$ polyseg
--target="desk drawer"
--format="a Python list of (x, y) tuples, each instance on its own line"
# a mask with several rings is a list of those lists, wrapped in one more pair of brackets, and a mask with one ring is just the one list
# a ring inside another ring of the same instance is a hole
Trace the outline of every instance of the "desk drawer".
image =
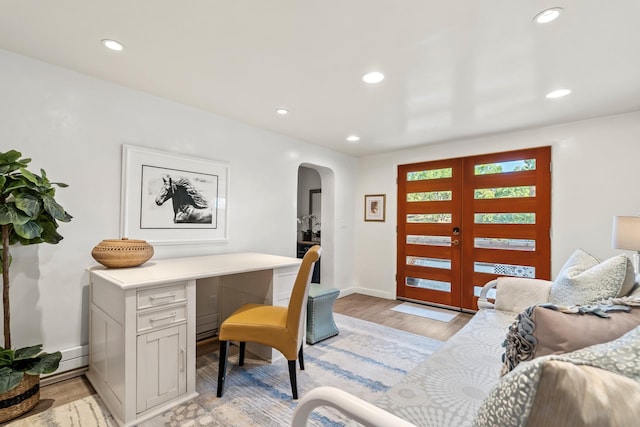
[(137, 307), (139, 310), (149, 308), (186, 301), (186, 282), (172, 285), (160, 287), (155, 287), (151, 289), (140, 290), (137, 294)]
[(186, 322), (186, 317), (187, 313), (186, 304), (181, 304), (159, 310), (147, 311), (138, 313), (137, 318), (137, 332), (146, 332), (158, 328), (160, 328)]

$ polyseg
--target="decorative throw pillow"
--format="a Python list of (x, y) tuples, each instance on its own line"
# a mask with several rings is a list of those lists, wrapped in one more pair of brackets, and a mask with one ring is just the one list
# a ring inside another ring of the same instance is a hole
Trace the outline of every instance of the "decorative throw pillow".
[[(617, 338), (640, 325), (640, 307), (624, 307), (627, 311), (610, 311), (605, 318), (592, 314), (579, 314), (565, 313), (555, 310), (553, 306), (537, 305), (528, 308), (518, 315), (508, 331), (503, 345), (505, 351), (502, 357), (503, 365), (501, 375), (504, 375), (515, 368), (520, 362), (530, 360), (545, 355), (566, 353), (596, 344), (608, 342)], [(604, 310), (609, 309), (604, 306), (600, 306)]]
[(635, 277), (631, 260), (624, 254), (610, 258), (602, 262), (582, 249), (578, 249), (574, 252), (561, 269), (551, 287), (549, 298), (549, 302), (560, 305), (585, 305), (608, 299), (626, 295), (633, 287)]
[(506, 277), (498, 277), (497, 280), (495, 304), (495, 310), (508, 311), (517, 313), (534, 304), (548, 301), (550, 289), (552, 283), (546, 280), (526, 278)]
[[(549, 425), (601, 427), (629, 425), (636, 425), (640, 406), (640, 326), (615, 340), (562, 355), (550, 355), (538, 358), (530, 363), (522, 364), (505, 376), (484, 401), (478, 411), (473, 425), (477, 427), (504, 425), (519, 427)], [(562, 421), (552, 418), (562, 411)], [(577, 369), (566, 367), (565, 363), (575, 365)], [(599, 416), (590, 416), (594, 410)], [(595, 407), (585, 409), (588, 404)], [(537, 413), (532, 414), (535, 406)], [(594, 370), (585, 367), (599, 368)]]
[(549, 426), (556, 425), (566, 427), (632, 426), (638, 424), (638, 410), (640, 403), (640, 383), (621, 375), (603, 369), (559, 361), (550, 360), (544, 363), (537, 390), (530, 410), (527, 426)]

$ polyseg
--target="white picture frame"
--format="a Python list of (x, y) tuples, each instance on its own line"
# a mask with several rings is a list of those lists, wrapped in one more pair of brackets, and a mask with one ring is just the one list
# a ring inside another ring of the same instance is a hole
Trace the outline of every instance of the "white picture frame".
[(154, 245), (220, 243), (227, 242), (227, 216), (229, 167), (228, 163), (122, 144), (121, 212), (120, 225), (121, 237), (145, 240)]

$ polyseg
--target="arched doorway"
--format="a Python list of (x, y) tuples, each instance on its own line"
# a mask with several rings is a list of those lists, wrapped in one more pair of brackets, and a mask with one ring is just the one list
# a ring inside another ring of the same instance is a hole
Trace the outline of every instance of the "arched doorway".
[(334, 203), (335, 197), (334, 174), (331, 169), (316, 165), (304, 163), (298, 169), (297, 214), (296, 241), (297, 253), (299, 257), (303, 256), (307, 249), (315, 244), (320, 244), (323, 248), (322, 258), (314, 273), (312, 282), (333, 285), (334, 267), (333, 247), (335, 226), (334, 221)]

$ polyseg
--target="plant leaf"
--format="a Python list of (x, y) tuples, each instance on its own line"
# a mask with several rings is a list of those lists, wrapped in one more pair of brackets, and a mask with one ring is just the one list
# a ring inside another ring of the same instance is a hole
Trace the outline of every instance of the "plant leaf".
[(40, 210), (41, 205), (39, 199), (35, 196), (31, 194), (27, 193), (23, 193), (16, 196), (15, 201), (15, 206), (26, 214), (32, 218), (36, 216)]
[(28, 374), (33, 375), (48, 374), (54, 372), (58, 369), (60, 361), (62, 357), (61, 352), (57, 352), (48, 354), (43, 354), (40, 358), (40, 360), (33, 365), (30, 369), (25, 372)]
[(14, 203), (7, 203), (0, 205), (0, 225), (4, 225), (11, 224), (15, 226), (26, 224), (30, 220), (29, 216), (25, 215), (14, 207)]
[(40, 223), (43, 227), (43, 231), (41, 235), (42, 238), (46, 243), (55, 244), (59, 243), (63, 238), (56, 230), (58, 225), (53, 221), (49, 221), (41, 220)]
[(19, 160), (22, 155), (22, 153), (15, 150), (11, 150), (5, 153), (0, 153), (0, 162), (5, 163), (13, 163)]
[(0, 368), (0, 393), (3, 393), (12, 389), (18, 385), (21, 381), (24, 374), (21, 372), (15, 371), (10, 368), (5, 366), (5, 367)]
[(61, 221), (64, 221), (66, 217), (66, 213), (63, 207), (56, 202), (52, 197), (43, 196), (44, 209), (54, 218)]
[(12, 364), (14, 359), (14, 354), (15, 354), (14, 350), (10, 349), (5, 350), (3, 349), (0, 353), (0, 366), (7, 366)]
[(24, 239), (34, 239), (40, 237), (43, 230), (43, 227), (36, 221), (31, 220), (24, 224), (14, 224), (14, 230), (18, 235)]
[(38, 185), (40, 180), (39, 180), (37, 176), (28, 170), (24, 168), (21, 168), (20, 171), (25, 178), (32, 183)]
[(42, 344), (38, 344), (33, 346), (21, 348), (16, 350), (15, 353), (14, 360), (21, 360), (33, 358), (42, 352)]
[(27, 187), (27, 183), (22, 179), (12, 179), (10, 183), (6, 185), (6, 186), (3, 191), (3, 194), (8, 194), (19, 188), (22, 188)]

